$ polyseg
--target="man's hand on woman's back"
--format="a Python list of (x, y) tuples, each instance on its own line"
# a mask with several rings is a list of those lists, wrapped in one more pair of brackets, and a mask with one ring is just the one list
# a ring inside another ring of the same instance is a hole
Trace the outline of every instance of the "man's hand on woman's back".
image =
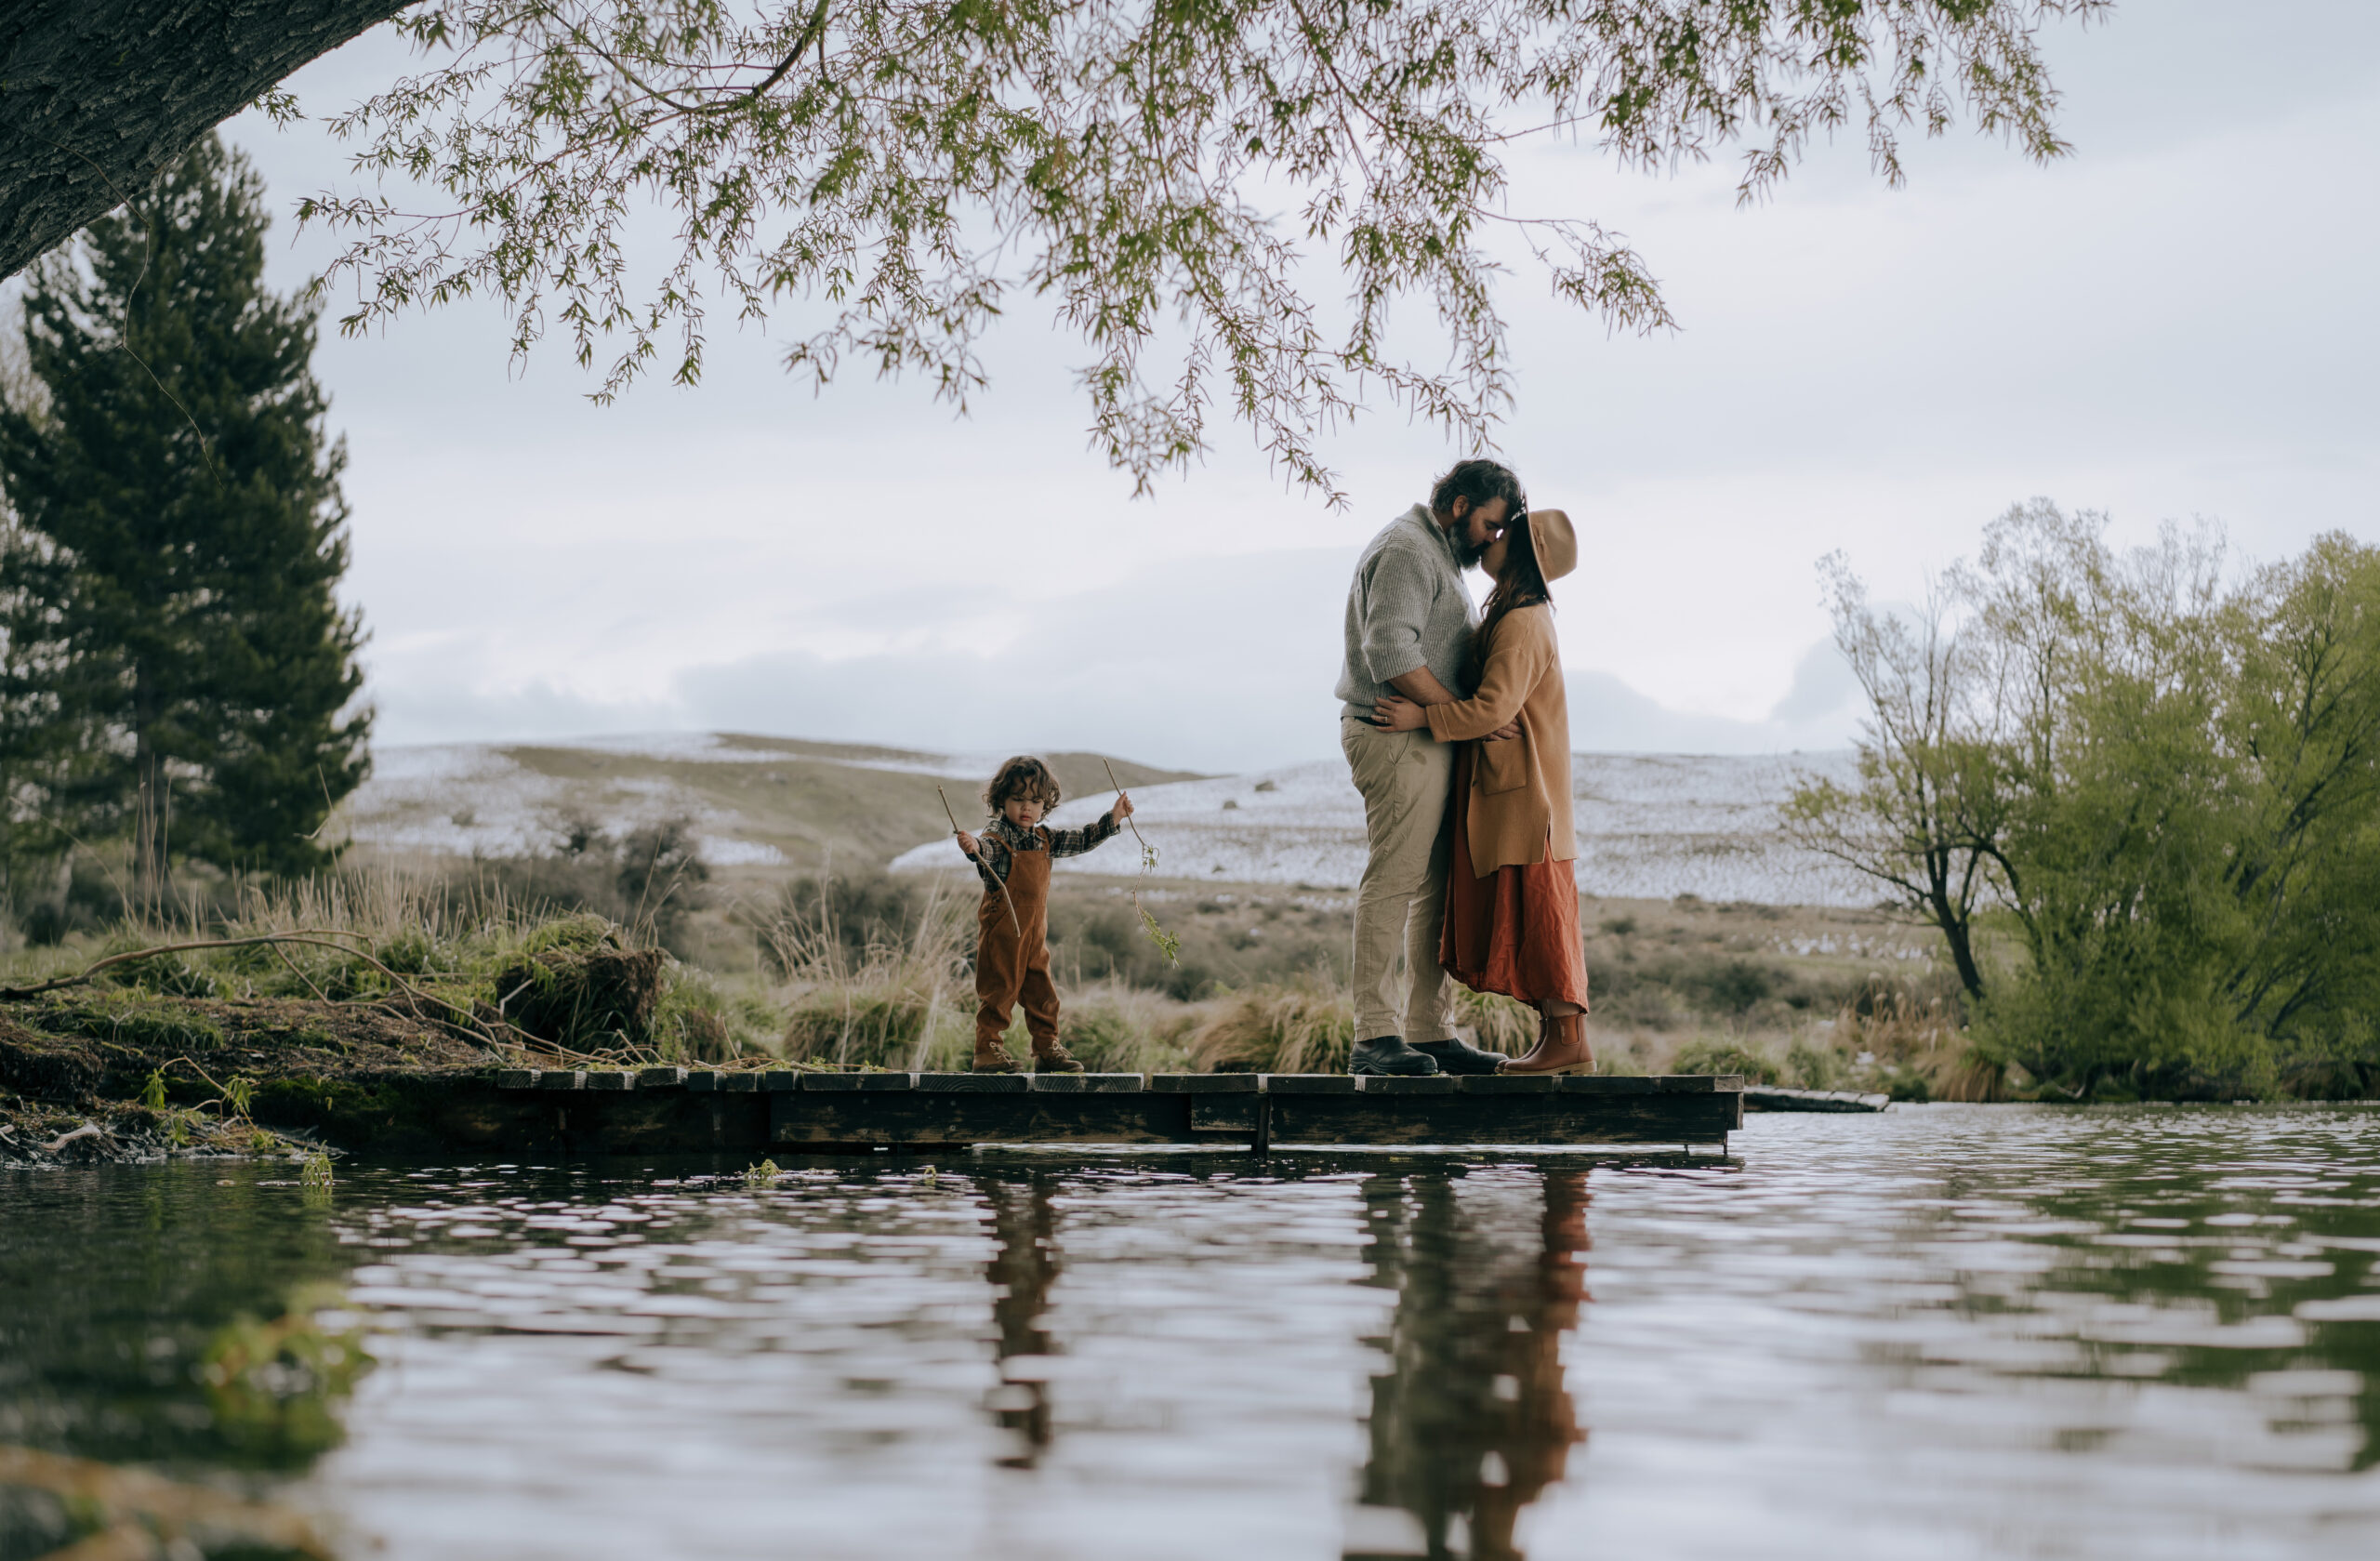
[[(1426, 710), (1422, 705), (1397, 695), (1387, 695), (1375, 701), (1373, 721), (1382, 729), (1390, 732), (1421, 730), (1427, 727)], [(1521, 729), (1517, 719), (1486, 734), (1481, 740), (1488, 741), (1514, 740), (1521, 735)]]

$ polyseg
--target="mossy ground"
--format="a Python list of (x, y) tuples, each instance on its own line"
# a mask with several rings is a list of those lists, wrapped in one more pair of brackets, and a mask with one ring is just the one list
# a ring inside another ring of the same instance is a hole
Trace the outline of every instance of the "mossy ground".
[[(375, 1004), (279, 999), (227, 1000), (116, 989), (62, 994), (0, 1005), (0, 1161), (145, 1158), (181, 1154), (304, 1154), (314, 1147), (304, 1136), (345, 1124), (394, 1123), (408, 1107), (406, 1080), (476, 1076), (501, 1060), (493, 1049), (445, 1028)], [(59, 1143), (86, 1126), (99, 1130)]]

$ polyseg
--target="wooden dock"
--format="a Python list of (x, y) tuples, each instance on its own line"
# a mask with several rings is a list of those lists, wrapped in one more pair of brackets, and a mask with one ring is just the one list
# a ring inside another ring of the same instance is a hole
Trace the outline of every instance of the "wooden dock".
[(1278, 1144), (1430, 1145), (1647, 1145), (1721, 1150), (1743, 1120), (1743, 1079), (1733, 1076), (1384, 1078), (1344, 1075), (1167, 1074), (1002, 1075), (694, 1070), (665, 1066), (636, 1071), (511, 1070), (498, 1074), (472, 1136), (491, 1143), (549, 1144), (586, 1153), (696, 1151), (832, 1153), (992, 1144), (1244, 1144), (1261, 1153)]

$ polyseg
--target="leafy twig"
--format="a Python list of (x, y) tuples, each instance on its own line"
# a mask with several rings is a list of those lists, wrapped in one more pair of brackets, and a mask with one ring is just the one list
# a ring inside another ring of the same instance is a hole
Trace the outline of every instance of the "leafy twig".
[[(1132, 903), (1143, 922), (1144, 931), (1164, 955), (1170, 964), (1178, 966), (1180, 943), (1178, 936), (1167, 933), (1142, 902), (1140, 888), (1136, 886), (1132, 893)], [(1142, 852), (1142, 875), (1144, 879), (1154, 873), (1158, 860), (1157, 849), (1146, 841), (1130, 816), (1127, 815), (1125, 822), (1134, 835)], [(1123, 789), (1114, 774), (1112, 764), (1103, 755), (1103, 766), (1120, 799)]]

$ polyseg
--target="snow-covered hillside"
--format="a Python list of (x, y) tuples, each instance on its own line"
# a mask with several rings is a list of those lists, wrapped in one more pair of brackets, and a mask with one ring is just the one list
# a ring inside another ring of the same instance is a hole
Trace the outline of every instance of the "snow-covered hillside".
[[(740, 821), (663, 776), (626, 774), (595, 779), (565, 778), (530, 769), (494, 745), (461, 744), (387, 747), (376, 750), (373, 774), (345, 806), (349, 835), (358, 844), (391, 853), (513, 858), (550, 849), (566, 819), (584, 816), (615, 834), (668, 817), (693, 819), (704, 858), (715, 865), (778, 863), (783, 856), (770, 845), (734, 838)], [(714, 735), (583, 741), (573, 747), (594, 754), (686, 762), (784, 761), (784, 755), (739, 752)]]
[[(1751, 757), (1577, 755), (1574, 774), (1581, 888), (1593, 895), (1667, 898), (1688, 893), (1712, 900), (1860, 906), (1876, 896), (1858, 880), (1788, 845), (1776, 830), (1776, 809), (1799, 771), (1848, 778), (1847, 754)], [(1158, 853), (1161, 876), (1346, 888), (1355, 885), (1366, 855), (1361, 802), (1342, 762), (1330, 761), (1250, 774), (1153, 787), (1135, 793), (1136, 822)], [(1113, 875), (1137, 872), (1136, 846), (1130, 836), (1060, 865), (1060, 870)], [(894, 872), (957, 866), (957, 849), (946, 838), (920, 845), (893, 860)], [(1112, 800), (1104, 793), (1066, 801), (1051, 822), (1077, 826), (1095, 818)]]

